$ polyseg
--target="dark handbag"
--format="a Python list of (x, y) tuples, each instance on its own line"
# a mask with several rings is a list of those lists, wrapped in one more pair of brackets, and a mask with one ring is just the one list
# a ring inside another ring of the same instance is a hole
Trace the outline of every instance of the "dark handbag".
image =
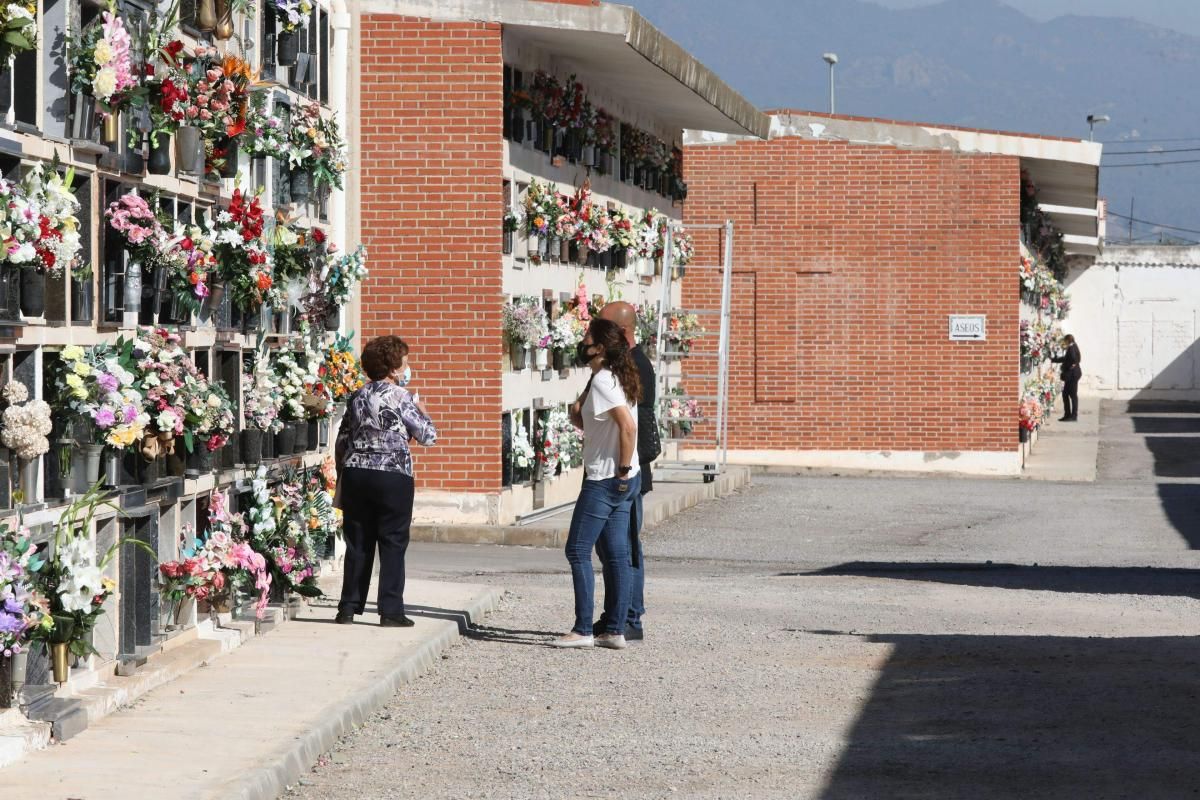
[(651, 463), (661, 454), (661, 442), (658, 427), (653, 408), (639, 405), (638, 410), (638, 457), (639, 463)]

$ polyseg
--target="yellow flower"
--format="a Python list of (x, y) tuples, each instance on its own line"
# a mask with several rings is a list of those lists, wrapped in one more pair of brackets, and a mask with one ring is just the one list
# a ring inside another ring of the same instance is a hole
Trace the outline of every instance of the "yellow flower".
[(112, 579), (105, 576), (102, 580), (102, 586), (105, 592), (109, 592), (113, 591), (116, 587), (116, 582)]
[(124, 426), (111, 429), (106, 438), (107, 442), (114, 447), (123, 448), (127, 447), (140, 437), (140, 432), (135, 426)]
[(75, 363), (74, 370), (75, 375), (83, 377), (87, 377), (91, 375), (92, 369), (86, 362), (80, 361)]
[(64, 348), (61, 354), (63, 359), (69, 361), (76, 361), (83, 358), (84, 352), (82, 348), (74, 345), (71, 345)]
[(106, 65), (113, 59), (113, 50), (107, 41), (100, 39), (96, 44), (93, 51), (94, 58), (99, 65)]
[(81, 400), (85, 400), (88, 396), (88, 390), (84, 387), (80, 386), (80, 387), (73, 388), (71, 393), (74, 398)]
[(83, 379), (77, 374), (68, 374), (65, 379), (68, 386), (74, 389), (78, 389), (83, 388)]

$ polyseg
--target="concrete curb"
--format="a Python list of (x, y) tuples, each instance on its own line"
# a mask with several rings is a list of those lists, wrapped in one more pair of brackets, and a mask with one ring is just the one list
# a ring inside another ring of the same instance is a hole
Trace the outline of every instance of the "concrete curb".
[[(282, 746), (268, 757), (269, 764), (226, 783), (214, 796), (242, 800), (275, 800), (282, 795), (307, 772), (323, 753), (331, 749), (338, 738), (365, 722), (374, 712), (385, 705), (400, 687), (428, 672), (448, 647), (461, 635), (461, 631), (446, 626), (437, 636), (422, 643), (399, 664), (369, 686), (329, 709), (321, 722), (303, 736)], [(485, 589), (470, 601), (464, 611), (470, 621), (477, 620), (496, 609), (503, 595), (502, 589)]]
[[(437, 543), (475, 544), (556, 548), (565, 547), (569, 524), (568, 520), (552, 527), (481, 525), (414, 525), (411, 530), (411, 539), (418, 542)], [(726, 496), (749, 485), (752, 471), (747, 467), (733, 466), (711, 483), (687, 484), (687, 489), (681, 492), (654, 491), (646, 496), (644, 528), (649, 529), (684, 511), (711, 500)]]

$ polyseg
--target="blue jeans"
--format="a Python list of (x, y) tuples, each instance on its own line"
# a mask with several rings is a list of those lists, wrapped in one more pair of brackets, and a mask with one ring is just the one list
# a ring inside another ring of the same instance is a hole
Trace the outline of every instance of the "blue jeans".
[(605, 480), (584, 480), (573, 514), (565, 552), (571, 567), (575, 599), (575, 624), (572, 630), (582, 635), (591, 635), (593, 631), (595, 580), (591, 559), (592, 550), (600, 543), (603, 553), (607, 633), (624, 633), (623, 623), (628, 615), (632, 586), (631, 578), (630, 515), (633, 504), (640, 496), (640, 474), (630, 478), (613, 478)]
[[(633, 514), (630, 521), (631, 526), (636, 526), (636, 531), (631, 530), (631, 541), (635, 532), (637, 533), (637, 565), (629, 567), (631, 587), (627, 621), (627, 626), (640, 631), (642, 626), (641, 619), (645, 612), (644, 603), (645, 570), (644, 557), (640, 535), (643, 523), (643, 501), (644, 495), (639, 492), (633, 503)], [(603, 576), (607, 586), (610, 579), (609, 566), (603, 539), (597, 543), (597, 554), (603, 566)], [(606, 601), (603, 620), (607, 623), (611, 609)], [(629, 559), (632, 563), (632, 550)]]

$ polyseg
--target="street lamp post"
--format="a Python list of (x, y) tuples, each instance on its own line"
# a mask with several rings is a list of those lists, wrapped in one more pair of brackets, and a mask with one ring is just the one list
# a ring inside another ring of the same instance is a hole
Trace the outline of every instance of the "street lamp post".
[(1094, 128), (1096, 124), (1102, 124), (1110, 122), (1110, 116), (1106, 115), (1095, 115), (1089, 114), (1087, 117), (1087, 121), (1089, 125), (1089, 141), (1094, 141)]
[(827, 52), (822, 55), (824, 61), (829, 65), (829, 91), (830, 115), (836, 114), (835, 97), (835, 90), (834, 67), (838, 62), (838, 57), (836, 53), (831, 52)]

